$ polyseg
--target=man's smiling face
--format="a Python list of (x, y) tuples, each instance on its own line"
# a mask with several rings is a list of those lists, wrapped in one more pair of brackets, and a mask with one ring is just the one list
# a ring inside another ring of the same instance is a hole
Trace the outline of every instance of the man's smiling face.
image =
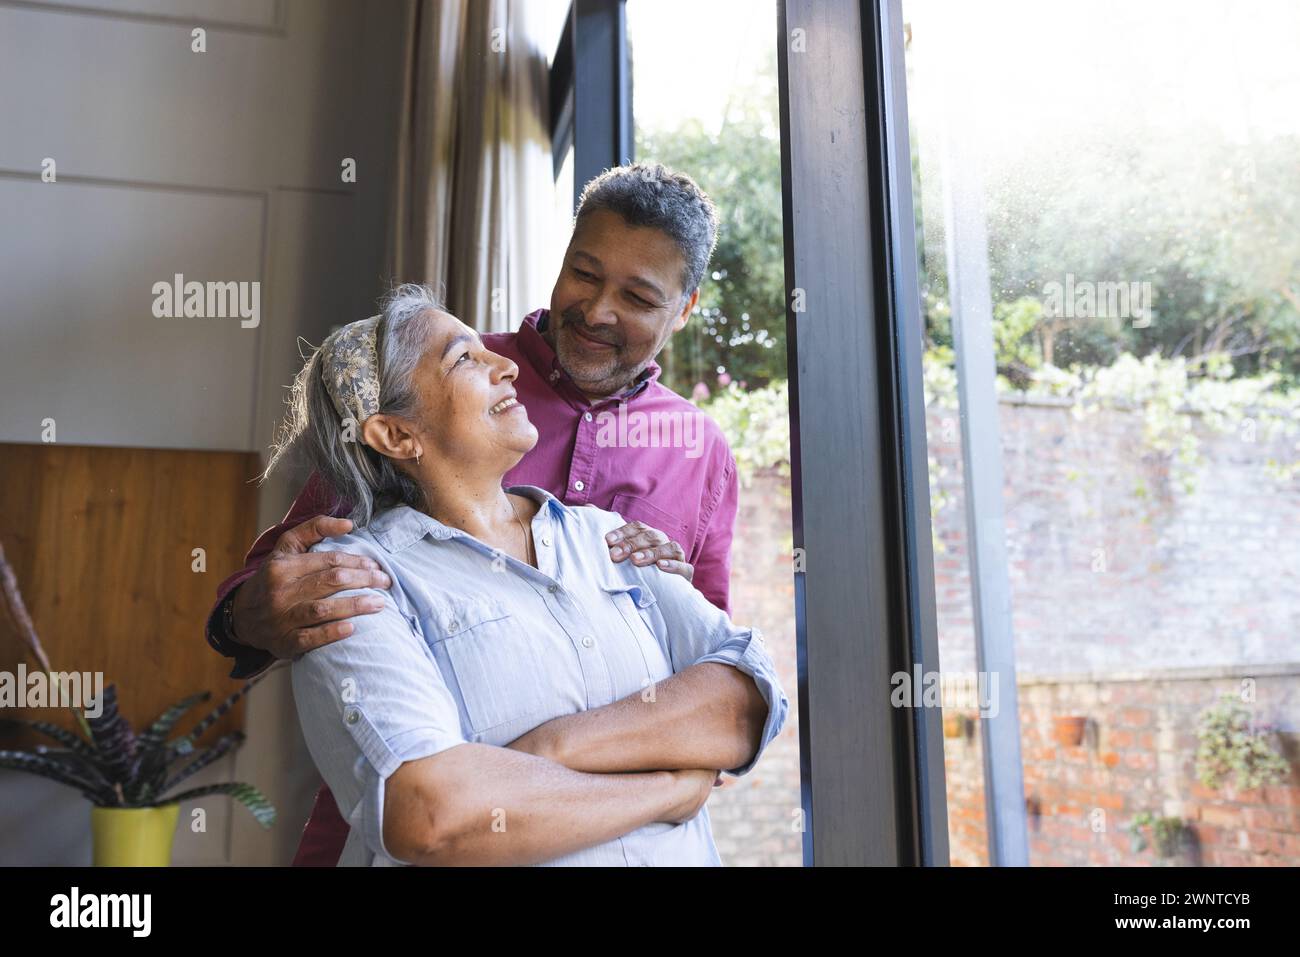
[(672, 333), (683, 328), (698, 299), (698, 290), (684, 295), (685, 259), (675, 240), (658, 228), (630, 226), (618, 213), (599, 208), (585, 216), (572, 237), (552, 293), (546, 337), (555, 350), (560, 365), (588, 397), (595, 398), (613, 395), (630, 385), (667, 342)]

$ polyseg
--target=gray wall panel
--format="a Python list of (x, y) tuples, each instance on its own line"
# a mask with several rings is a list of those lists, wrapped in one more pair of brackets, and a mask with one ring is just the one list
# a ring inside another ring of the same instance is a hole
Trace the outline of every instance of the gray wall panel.
[(17, 5), (42, 7), (49, 11), (81, 12), (129, 18), (149, 18), (175, 20), (191, 20), (197, 24), (218, 25), (231, 27), (277, 29), (280, 6), (279, 0), (18, 0)]
[[(341, 190), (340, 161), (360, 148), (369, 78), (400, 68), (400, 51), (389, 51), (382, 60), (366, 55), (363, 7), (335, 0), (291, 4), (285, 35), (209, 31), (206, 53), (191, 52), (190, 24), (144, 21), (0, 5), (0, 149), (0, 167), (39, 175), (42, 158), (53, 157), (62, 173), (122, 180), (258, 189), (281, 185)], [(373, 29), (396, 17), (402, 5), (392, 4)]]
[(58, 442), (71, 444), (237, 450), (249, 448), (261, 328), (242, 328), (238, 318), (154, 318), (152, 285), (182, 273), (187, 280), (260, 281), (264, 199), (256, 195), (186, 192), (158, 188), (35, 182), (0, 177), (0, 207), (5, 210), (6, 227), (0, 238), (0, 326), (5, 332), (0, 367), (5, 396), (0, 408), (0, 442), (41, 442), (41, 420), (55, 418)]

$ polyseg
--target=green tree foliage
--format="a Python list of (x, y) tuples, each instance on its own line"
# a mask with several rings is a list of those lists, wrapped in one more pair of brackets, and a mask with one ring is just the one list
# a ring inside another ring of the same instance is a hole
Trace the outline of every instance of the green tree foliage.
[[(1178, 137), (1103, 143), (1080, 142), (1072, 152), (1027, 142), (1018, 160), (986, 172), (986, 206), (991, 286), (995, 307), (1043, 299), (1046, 283), (1064, 281), (1067, 274), (1091, 282), (1150, 282), (1155, 316), (1147, 323), (1102, 318), (1040, 318), (1033, 331), (1039, 358), (1061, 367), (1073, 365), (1106, 366), (1122, 354), (1198, 357), (1226, 351), (1240, 375), (1275, 372), (1283, 389), (1300, 385), (1300, 138), (1288, 135), (1253, 143), (1231, 142), (1216, 130), (1194, 129)], [(951, 345), (937, 170), (919, 176), (925, 212), (923, 253), (928, 332), (932, 345)], [(1015, 359), (999, 354), (999, 364)]]
[(714, 200), (720, 215), (719, 241), (701, 289), (700, 301), (686, 328), (676, 334), (660, 359), (665, 384), (684, 395), (691, 395), (702, 382), (712, 393), (732, 382), (754, 389), (786, 377), (786, 353), (779, 127), (775, 78), (769, 71), (733, 97), (720, 130), (708, 129), (692, 120), (673, 130), (638, 130), (637, 157), (657, 161), (690, 174)]

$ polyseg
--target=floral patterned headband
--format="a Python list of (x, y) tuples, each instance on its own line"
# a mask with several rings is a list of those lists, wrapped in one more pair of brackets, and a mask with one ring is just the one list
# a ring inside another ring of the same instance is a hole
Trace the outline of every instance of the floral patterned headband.
[(321, 345), (323, 380), (335, 407), (342, 419), (351, 418), (359, 425), (379, 410), (379, 366), (377, 350), (377, 329), (381, 316), (377, 315), (347, 324), (330, 335)]

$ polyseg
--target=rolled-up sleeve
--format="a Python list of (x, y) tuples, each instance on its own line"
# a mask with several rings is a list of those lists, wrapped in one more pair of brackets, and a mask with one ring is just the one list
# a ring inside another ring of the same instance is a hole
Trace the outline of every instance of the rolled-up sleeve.
[(747, 629), (744, 633), (730, 637), (714, 651), (696, 660), (693, 664), (713, 662), (731, 665), (752, 678), (768, 706), (768, 710), (758, 748), (750, 762), (726, 772), (741, 777), (753, 768), (769, 744), (777, 735), (785, 724), (789, 702), (777, 678), (774, 663), (766, 651), (761, 633), (756, 629)]
[(778, 679), (774, 662), (767, 651), (760, 630), (734, 624), (728, 615), (714, 605), (682, 577), (648, 567), (645, 571), (648, 587), (653, 591), (666, 631), (665, 642), (674, 674), (694, 665), (713, 662), (731, 665), (752, 678), (768, 707), (759, 745), (752, 759), (744, 765), (725, 772), (741, 777), (754, 767), (771, 741), (779, 734), (787, 719), (789, 701)]
[(354, 634), (299, 656), (292, 664), (291, 681), (301, 726), (313, 759), (335, 797), (341, 812), (353, 827), (359, 827), (371, 851), (398, 863), (410, 863), (394, 857), (383, 844), (385, 782), (401, 765), (466, 743), (456, 704), (414, 618), (405, 616), (390, 592), (380, 589), (351, 589), (335, 596), (374, 595), (386, 600), (383, 611), (354, 617)]

